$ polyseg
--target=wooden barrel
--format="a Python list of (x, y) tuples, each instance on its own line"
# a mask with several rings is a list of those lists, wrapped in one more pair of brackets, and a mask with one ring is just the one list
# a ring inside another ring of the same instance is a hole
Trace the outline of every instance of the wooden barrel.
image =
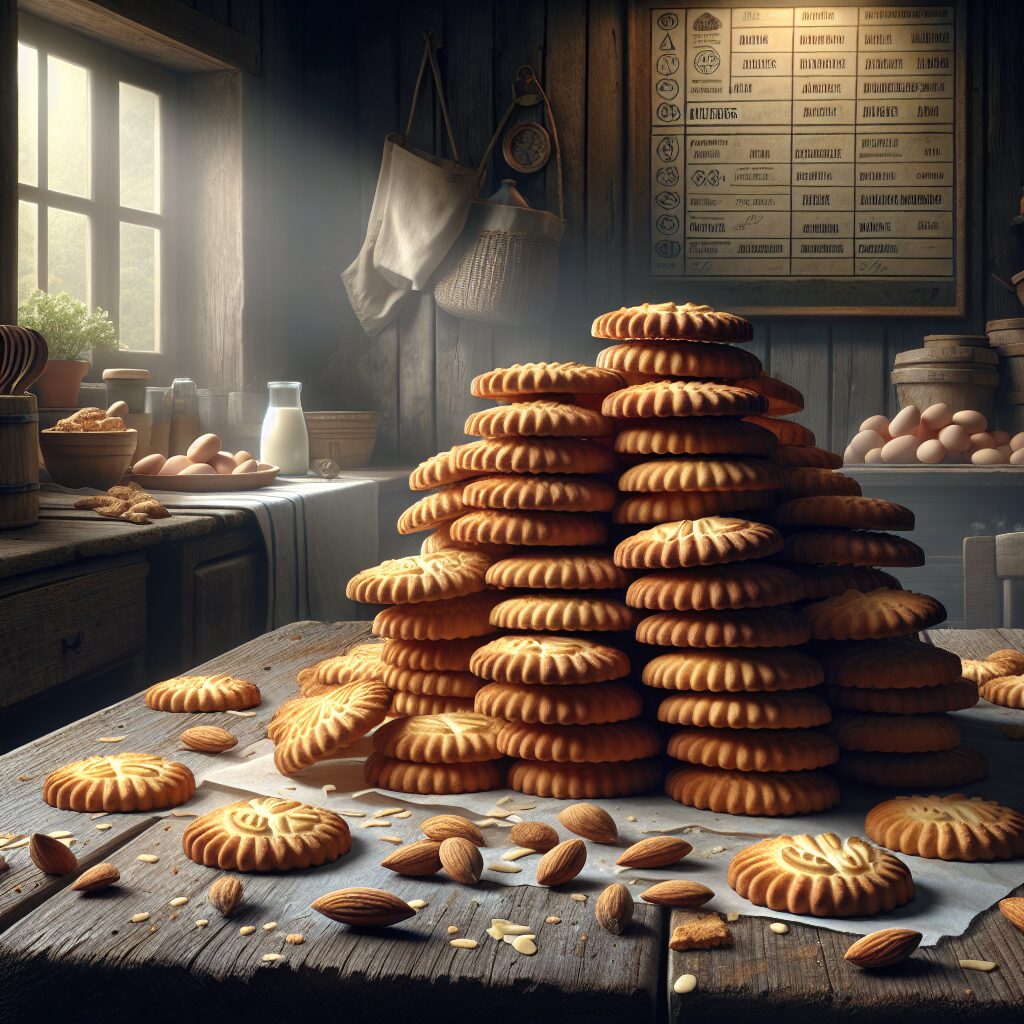
[(1024, 431), (1024, 390), (1015, 392), (1008, 392), (1003, 395), (1001, 404), (1000, 427), (1012, 435)]
[(304, 413), (309, 439), (309, 455), (311, 463), (326, 458), (333, 460), (341, 469), (362, 467), (368, 464), (371, 459), (378, 432), (380, 413), (373, 411), (317, 411)]
[(38, 413), (35, 395), (0, 396), (0, 529), (11, 529), (35, 525), (38, 518), (39, 484)]
[(982, 413), (992, 422), (995, 417), (995, 402), (999, 381), (997, 352), (979, 343), (980, 336), (930, 336), (925, 339), (926, 347), (896, 354), (892, 377), (901, 407), (912, 404), (922, 409), (937, 403), (945, 403), (954, 411), (973, 409)]
[(925, 348), (948, 348), (955, 347), (984, 348), (989, 346), (989, 339), (987, 335), (960, 335), (936, 335), (924, 336), (923, 343)]

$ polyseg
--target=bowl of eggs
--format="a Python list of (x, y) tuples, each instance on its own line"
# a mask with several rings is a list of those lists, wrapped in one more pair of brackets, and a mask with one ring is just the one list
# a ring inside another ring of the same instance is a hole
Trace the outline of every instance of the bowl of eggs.
[(1013, 435), (1006, 431), (990, 430), (986, 417), (977, 410), (952, 411), (944, 402), (920, 410), (915, 404), (906, 406), (890, 420), (883, 415), (872, 416), (864, 421), (844, 452), (844, 464), (955, 465), (997, 466), (1002, 465), (1024, 466), (1024, 432)]
[(220, 436), (210, 433), (201, 436), (192, 442), (185, 454), (166, 457), (160, 454), (151, 454), (135, 463), (131, 469), (131, 478), (147, 490), (163, 490), (201, 492), (219, 492), (257, 489), (271, 484), (280, 471), (278, 467), (260, 462), (248, 451), (231, 452), (223, 451)]

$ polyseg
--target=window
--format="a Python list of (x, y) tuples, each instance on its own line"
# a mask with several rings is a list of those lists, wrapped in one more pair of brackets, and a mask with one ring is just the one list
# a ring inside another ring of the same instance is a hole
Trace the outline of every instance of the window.
[(50, 292), (65, 291), (92, 306), (107, 309), (118, 328), (122, 349), (143, 352), (166, 352), (169, 329), (169, 198), (165, 168), (173, 75), (39, 20), (20, 15), (18, 51), (19, 185), (18, 299), (38, 287)]

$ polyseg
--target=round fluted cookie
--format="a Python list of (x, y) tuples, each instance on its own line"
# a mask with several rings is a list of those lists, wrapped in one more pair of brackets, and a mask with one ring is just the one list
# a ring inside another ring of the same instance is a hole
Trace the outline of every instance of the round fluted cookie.
[(688, 343), (684, 341), (668, 343), (635, 341), (608, 347), (600, 351), (595, 360), (597, 365), (629, 376), (642, 375), (657, 378), (669, 377), (703, 379), (732, 380), (758, 373), (761, 367), (760, 360), (748, 351), (730, 346), (706, 342)]
[(729, 865), (728, 882), (735, 891), (756, 905), (779, 911), (823, 917), (869, 917), (898, 908), (914, 899), (915, 889), (910, 869), (890, 853), (873, 846), (859, 837), (849, 837), (844, 840), (831, 832), (818, 835), (777, 836), (755, 843), (736, 854)]
[(834, 769), (837, 775), (846, 781), (902, 789), (943, 789), (967, 785), (985, 779), (988, 774), (988, 764), (984, 754), (971, 748), (960, 746), (949, 750), (921, 753), (888, 753), (857, 751), (843, 751)]
[(826, 810), (839, 802), (839, 787), (829, 775), (818, 771), (773, 773), (743, 772), (700, 766), (683, 765), (671, 771), (665, 779), (665, 791), (668, 796), (684, 805), (720, 813), (765, 817), (793, 816)]
[(748, 388), (763, 396), (768, 401), (767, 415), (772, 417), (785, 416), (801, 412), (804, 408), (804, 397), (798, 389), (782, 381), (767, 375), (762, 371), (758, 376), (737, 381), (740, 386)]
[(806, 689), (819, 684), (823, 677), (822, 667), (816, 660), (798, 650), (761, 648), (736, 651), (724, 650), (679, 651), (655, 657), (643, 667), (642, 680), (645, 685), (662, 689), (708, 692), (756, 692)]
[(471, 654), (484, 642), (476, 638), (459, 640), (441, 641), (388, 640), (382, 645), (381, 660), (382, 664), (421, 671), (439, 671), (468, 672)]
[(46, 803), (57, 808), (82, 812), (126, 813), (175, 807), (187, 802), (195, 792), (196, 786), (192, 772), (184, 765), (152, 754), (127, 752), (104, 756), (92, 756), (62, 766), (48, 775), (43, 786), (43, 798)]
[(485, 636), (494, 631), (489, 622), (490, 609), (502, 598), (500, 594), (483, 592), (449, 600), (424, 602), (413, 605), (397, 605), (385, 608), (374, 618), (372, 630), (374, 635), (388, 639), (415, 640), (451, 640)]
[(938, 686), (951, 683), (960, 678), (960, 658), (953, 653), (908, 636), (884, 640), (818, 645), (814, 652), (824, 667), (825, 681), (832, 686), (872, 689), (901, 689)]
[(424, 795), (441, 795), (485, 791), (504, 787), (506, 782), (506, 768), (503, 760), (493, 760), (456, 764), (427, 764), (403, 761), (374, 752), (365, 761), (365, 777), (368, 785), (399, 792), (406, 792)]
[(818, 769), (834, 763), (839, 758), (839, 749), (834, 740), (812, 729), (772, 730), (699, 728), (687, 727), (674, 732), (670, 737), (667, 750), (668, 755), (677, 760), (708, 767), (747, 772), (786, 772)]
[(903, 588), (895, 577), (878, 569), (865, 566), (818, 566), (802, 564), (793, 564), (789, 568), (803, 579), (806, 600), (818, 600), (838, 595), (850, 590), (870, 591), (884, 588), (898, 590)]
[(843, 750), (889, 753), (924, 753), (951, 749), (959, 745), (961, 737), (959, 727), (951, 717), (941, 714), (912, 716), (848, 712), (838, 712), (827, 730)]
[(485, 590), (484, 576), (491, 560), (481, 553), (454, 549), (448, 549), (425, 555), (416, 555), (387, 560), (376, 566), (362, 570), (350, 579), (346, 588), (346, 595), (350, 600), (371, 604), (411, 604), (457, 598)]
[(351, 843), (350, 831), (345, 820), (333, 812), (293, 800), (270, 797), (257, 797), (220, 807), (192, 821), (183, 833), (182, 846), (187, 857), (196, 863), (207, 867), (244, 872), (264, 872), (311, 868), (335, 861), (350, 851)]
[(977, 686), (969, 680), (960, 678), (949, 683), (902, 689), (873, 689), (838, 686), (827, 686), (825, 692), (826, 698), (833, 707), (854, 711), (862, 711), (896, 715), (917, 715), (956, 711), (976, 706), (979, 698)]
[(358, 682), (335, 687), (317, 696), (292, 700), (281, 706), (273, 718), (268, 734), (275, 744), (274, 761), (279, 772), (288, 775), (293, 774), (315, 763), (336, 757), (382, 722), (387, 714), (391, 700), (391, 691), (381, 682)]
[(436, 454), (423, 461), (410, 473), (409, 482), (410, 489), (415, 491), (428, 490), (454, 484), (481, 474), (477, 472), (457, 466), (456, 458), (460, 451), (471, 446), (471, 444), (454, 445), (451, 449)]
[(651, 791), (659, 785), (662, 777), (662, 768), (660, 758), (641, 760), (587, 764), (575, 763), (551, 763), (524, 760), (513, 761), (508, 771), (508, 784), (513, 790), (535, 796), (558, 799), (586, 799), (609, 798), (639, 794)]
[(775, 508), (774, 523), (783, 527), (821, 527), (854, 530), (913, 530), (915, 523), (913, 511), (899, 504), (879, 499), (856, 496), (827, 495), (794, 499), (782, 503)]
[(803, 583), (796, 573), (782, 566), (760, 563), (734, 563), (718, 566), (698, 567), (680, 571), (657, 572), (642, 576), (629, 585), (625, 602), (632, 607), (660, 611), (702, 611), (769, 607), (788, 604), (801, 600), (805, 594)]
[(776, 450), (776, 440), (771, 433), (742, 420), (725, 417), (689, 417), (676, 419), (668, 418), (626, 422), (616, 435), (615, 450), (621, 454), (634, 455), (726, 455), (768, 457)]
[(430, 696), (449, 697), (472, 699), (481, 686), (481, 681), (470, 672), (435, 670), (418, 670), (393, 666), (387, 666), (384, 677), (385, 683), (391, 690)]
[(451, 536), (457, 541), (488, 544), (505, 544), (519, 546), (587, 546), (604, 543), (607, 539), (608, 529), (604, 519), (593, 514), (581, 513), (533, 511), (501, 511), (489, 509), (467, 514), (454, 521), (451, 527)]
[(432, 530), (444, 523), (461, 515), (467, 507), (463, 500), (464, 484), (458, 483), (424, 496), (403, 512), (397, 523), (397, 529), (400, 534), (406, 535), (426, 530)]
[(471, 658), (471, 671), (483, 678), (501, 682), (550, 685), (571, 685), (610, 681), (627, 675), (630, 669), (628, 657), (616, 648), (579, 638), (537, 636), (505, 636), (492, 641), (477, 650)]
[(614, 511), (613, 520), (617, 523), (643, 525), (702, 518), (714, 515), (734, 515), (740, 518), (758, 517), (762, 510), (770, 509), (774, 504), (774, 492), (769, 490), (659, 492), (644, 494), (635, 494), (620, 499)]
[(510, 721), (501, 726), (497, 741), (498, 749), (503, 753), (516, 759), (560, 763), (598, 763), (631, 761), (654, 757), (661, 754), (664, 746), (659, 730), (653, 725), (638, 721), (585, 725), (550, 725)]
[(1024, 675), (1016, 675), (995, 678), (981, 684), (979, 688), (980, 696), (992, 704), (1014, 709), (1024, 710)]
[(717, 311), (708, 306), (699, 304), (666, 302), (662, 303), (644, 303), (638, 306), (626, 307), (600, 315), (593, 321), (592, 332), (593, 337), (615, 340), (681, 340), (731, 343), (749, 341), (752, 337), (752, 326), (749, 321), (732, 313)]
[(394, 691), (390, 713), (396, 716), (430, 716), (444, 714), (472, 713), (474, 709), (474, 698), (449, 697), (436, 695), (416, 694), (403, 691)]
[(574, 632), (627, 631), (636, 626), (638, 614), (620, 601), (599, 593), (573, 592), (564, 593), (548, 591), (510, 597), (496, 606), (491, 613), (491, 622), (496, 628), (532, 632)]
[(780, 486), (781, 476), (777, 468), (764, 460), (741, 458), (667, 458), (643, 462), (629, 468), (618, 478), (618, 490), (628, 492), (747, 491), (774, 490)]
[(912, 541), (889, 534), (857, 529), (821, 529), (787, 534), (783, 557), (792, 562), (825, 565), (856, 565), (898, 567), (910, 567), (924, 565), (925, 558), (923, 550)]
[(609, 437), (613, 432), (613, 422), (598, 412), (574, 404), (551, 401), (512, 402), (473, 413), (466, 420), (464, 431), (467, 435), (483, 437)]
[(512, 553), (514, 549), (511, 545), (489, 544), (482, 544), (467, 542), (456, 542), (451, 535), (451, 525), (458, 520), (450, 520), (443, 523), (436, 529), (427, 535), (421, 543), (420, 554), (424, 555), (451, 549), (473, 551), (484, 555), (490, 559), (500, 559)]
[(1024, 813), (979, 797), (968, 797), (959, 793), (946, 796), (901, 796), (879, 803), (868, 812), (864, 832), (875, 842), (887, 848), (911, 855), (934, 859), (971, 862), (1010, 859), (1024, 855)]
[(994, 679), (1024, 673), (1024, 652), (1014, 649), (999, 649), (983, 659), (962, 659), (962, 675), (979, 685)]
[(810, 639), (810, 628), (796, 613), (783, 608), (750, 609), (702, 611), (677, 611), (659, 612), (642, 619), (636, 627), (636, 638), (639, 642), (661, 647), (712, 648), (792, 647), (805, 643)]
[(471, 384), (471, 395), (480, 398), (503, 399), (554, 394), (602, 395), (621, 388), (623, 377), (612, 370), (569, 361), (565, 362), (541, 362), (518, 364), (505, 368), (497, 368), (475, 377)]
[(613, 451), (596, 441), (567, 438), (549, 439), (521, 438), (492, 438), (461, 445), (454, 457), (458, 468), (475, 476), (499, 473), (595, 474), (611, 472), (616, 468), (617, 460)]
[(821, 640), (874, 640), (903, 636), (936, 626), (946, 618), (945, 608), (934, 598), (900, 590), (880, 589), (868, 592), (848, 591), (843, 594), (804, 606), (799, 612), (811, 627), (813, 638)]
[(812, 431), (800, 424), (789, 420), (776, 418), (773, 416), (753, 414), (746, 417), (749, 422), (754, 423), (773, 433), (776, 437), (780, 445), (803, 447), (815, 447), (816, 439)]
[(473, 713), (450, 713), (430, 716), (418, 716), (394, 719), (379, 728), (373, 735), (373, 749), (384, 756), (410, 762), (437, 764), (463, 763), (495, 760), (501, 757), (497, 742), (500, 723), (481, 714)]
[(145, 702), (149, 708), (160, 711), (180, 713), (213, 712), (248, 709), (259, 705), (262, 699), (259, 688), (253, 683), (228, 675), (220, 675), (175, 677), (153, 685), (145, 691)]
[(536, 553), (526, 552), (500, 560), (491, 565), (486, 575), (487, 586), (500, 589), (587, 590), (622, 589), (629, 584), (632, 575), (615, 565), (611, 555), (600, 550), (558, 549)]
[(796, 692), (734, 693), (699, 693), (681, 692), (672, 694), (662, 700), (657, 709), (657, 720), (670, 724), (689, 726), (705, 729), (765, 730), (770, 731), (807, 729), (826, 724), (831, 720), (831, 713), (828, 706), (822, 698), (813, 694)]
[(771, 457), (771, 461), (781, 468), (812, 468), (832, 470), (840, 469), (844, 463), (841, 456), (828, 450), (813, 446), (800, 446), (779, 444)]
[(612, 509), (616, 499), (616, 489), (610, 482), (582, 475), (543, 475), (527, 476), (508, 474), (478, 478), (465, 486), (464, 500), (469, 508), (505, 510), (582, 512), (604, 512)]
[(860, 496), (862, 492), (860, 485), (855, 479), (834, 470), (809, 467), (797, 467), (793, 468), (780, 468), (782, 483), (778, 496), (781, 502), (799, 498), (818, 496)]
[(643, 706), (642, 697), (634, 685), (623, 682), (596, 683), (585, 687), (550, 687), (495, 682), (484, 685), (477, 693), (475, 700), (475, 711), (493, 718), (548, 725), (592, 725), (629, 720), (640, 716)]
[(703, 416), (744, 417), (757, 413), (765, 407), (765, 400), (751, 391), (728, 384), (708, 381), (672, 381), (665, 380), (635, 384), (605, 396), (601, 409), (603, 415), (611, 418), (632, 420), (656, 417), (699, 417)]
[(665, 523), (629, 536), (617, 545), (613, 555), (616, 564), (626, 568), (675, 568), (725, 563), (765, 557), (781, 550), (783, 542), (781, 534), (769, 525), (742, 519), (710, 516), (699, 519)]
[(360, 680), (383, 679), (384, 672), (383, 657), (384, 644), (373, 642), (356, 645), (341, 655), (325, 659), (312, 666), (298, 671), (297, 680), (302, 696), (311, 696), (328, 688)]

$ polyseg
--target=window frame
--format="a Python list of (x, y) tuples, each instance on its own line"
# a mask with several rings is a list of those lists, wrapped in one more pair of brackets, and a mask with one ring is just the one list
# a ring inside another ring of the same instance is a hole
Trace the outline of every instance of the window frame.
[[(18, 200), (36, 204), (36, 277), (42, 288), (48, 272), (48, 217), (51, 207), (89, 216), (90, 225), (88, 262), (89, 306), (106, 309), (116, 325), (120, 320), (120, 234), (122, 222), (159, 229), (158, 312), (156, 347), (152, 350), (120, 349), (145, 369), (178, 355), (177, 286), (175, 267), (178, 178), (172, 161), (178, 150), (176, 117), (178, 77), (175, 73), (20, 11), (17, 42), (37, 49), (39, 87), (36, 186), (18, 182)], [(48, 54), (84, 67), (89, 71), (90, 163), (90, 198), (54, 191), (43, 185), (46, 180), (48, 148), (47, 76), (44, 72)], [(160, 95), (160, 181), (159, 214), (120, 205), (119, 86), (122, 82)]]

